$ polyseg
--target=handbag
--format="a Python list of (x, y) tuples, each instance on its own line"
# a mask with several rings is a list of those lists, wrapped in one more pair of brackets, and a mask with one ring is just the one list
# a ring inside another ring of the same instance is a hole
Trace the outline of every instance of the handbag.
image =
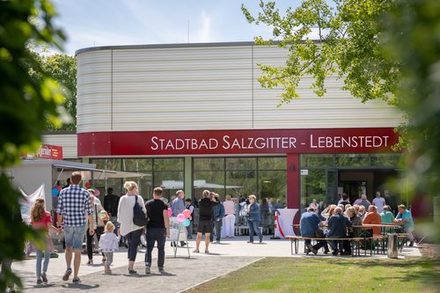
[(148, 218), (147, 220), (146, 214), (143, 210), (141, 206), (138, 202), (138, 199), (136, 195), (136, 200), (135, 204), (133, 208), (133, 223), (138, 226), (145, 226), (147, 223)]

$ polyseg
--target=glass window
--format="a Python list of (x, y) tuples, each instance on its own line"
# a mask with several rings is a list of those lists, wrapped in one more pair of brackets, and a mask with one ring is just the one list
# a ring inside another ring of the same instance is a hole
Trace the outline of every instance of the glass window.
[(256, 168), (256, 158), (250, 158), (245, 157), (241, 158), (226, 158), (226, 169), (229, 170), (255, 170)]
[(184, 159), (182, 158), (167, 158), (165, 159), (154, 159), (154, 171), (183, 171), (184, 169)]
[(302, 155), (300, 156), (301, 164), (301, 168), (317, 168), (334, 167), (335, 164), (334, 159), (334, 155), (332, 154), (305, 154), (307, 155)]
[(165, 171), (161, 172), (154, 172), (154, 178), (153, 187), (160, 186), (163, 188), (163, 196), (169, 200), (171, 200), (171, 198), (175, 193), (178, 189), (184, 189), (184, 174), (182, 170), (182, 172), (170, 171)]
[(371, 157), (371, 166), (378, 167), (382, 167), (395, 168), (399, 166), (399, 162), (401, 157), (401, 154), (372, 154)]
[(250, 170), (248, 171), (226, 171), (226, 188), (231, 195), (235, 197), (243, 196), (247, 196), (251, 194), (254, 194), (258, 196), (257, 189), (257, 185), (256, 170)]
[(329, 202), (326, 195), (326, 180), (327, 182), (326, 173), (326, 169), (309, 169), (308, 174), (301, 176), (301, 207), (307, 207), (311, 203), (314, 198), (318, 202), (320, 201)]
[(122, 159), (122, 170), (127, 171), (134, 172), (151, 171), (152, 169), (152, 159), (142, 159), (138, 158), (140, 159)]
[(211, 170), (224, 170), (224, 158), (195, 158), (193, 161), (194, 170), (196, 171)]
[(202, 194), (203, 190), (207, 189), (211, 191), (215, 192), (219, 194), (222, 200), (224, 199), (225, 191), (225, 175), (224, 171), (198, 171), (193, 173), (193, 196), (196, 200), (200, 200), (202, 198)]
[(259, 171), (259, 196), (261, 199), (266, 198), (270, 199), (272, 204), (276, 202), (280, 205), (278, 208), (285, 207), (285, 201), (287, 192), (286, 177), (286, 171)]
[(286, 158), (284, 157), (259, 157), (258, 160), (258, 166), (259, 170), (286, 170)]
[(369, 159), (369, 155), (367, 154), (337, 154), (336, 157), (336, 165), (339, 167), (369, 167), (370, 165)]

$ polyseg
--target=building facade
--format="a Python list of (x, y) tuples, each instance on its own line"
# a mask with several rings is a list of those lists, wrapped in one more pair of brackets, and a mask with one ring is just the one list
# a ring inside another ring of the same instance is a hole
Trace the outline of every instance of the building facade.
[[(343, 81), (330, 77), (326, 83), (327, 95), (322, 98), (316, 97), (310, 88), (313, 79), (305, 77), (301, 82), (299, 90), (300, 98), (285, 105), (278, 105), (282, 89), (262, 89), (257, 80), (261, 73), (258, 64), (281, 66), (286, 63), (287, 51), (276, 47), (265, 47), (247, 43), (188, 44), (100, 47), (81, 49), (76, 54), (78, 68), (77, 133), (73, 135), (51, 135), (44, 138), (45, 143), (64, 145), (64, 157), (94, 163), (100, 168), (139, 172), (150, 174), (139, 180), (142, 195), (149, 197), (154, 186), (163, 186), (168, 197), (180, 188), (197, 200), (204, 189), (214, 190), (222, 195), (229, 194), (238, 197), (256, 194), (259, 199), (270, 198), (281, 206), (296, 208), (306, 205), (314, 198), (328, 203), (336, 201), (342, 192), (348, 193), (353, 201), (363, 192), (372, 197), (375, 191), (387, 189), (388, 180), (397, 176), (399, 155), (391, 151), (398, 138), (393, 129), (400, 124), (402, 115), (394, 108), (380, 101), (361, 102), (342, 89)], [(95, 183), (101, 186), (112, 186), (121, 191), (122, 180), (110, 179), (112, 181)]]

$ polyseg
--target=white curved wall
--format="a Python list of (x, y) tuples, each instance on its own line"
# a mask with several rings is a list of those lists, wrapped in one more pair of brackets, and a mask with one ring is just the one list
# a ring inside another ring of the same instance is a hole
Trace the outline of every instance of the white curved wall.
[(363, 104), (346, 92), (341, 90), (342, 81), (330, 78), (327, 83), (327, 94), (324, 99), (316, 97), (309, 88), (312, 81), (308, 78), (303, 79), (299, 90), (301, 98), (281, 107), (277, 107), (281, 90), (262, 89), (256, 79), (260, 73), (257, 63), (283, 65), (287, 52), (276, 47), (264, 47), (254, 46), (250, 43), (231, 44), (213, 44), (146, 46), (133, 46), (85, 49), (77, 53), (78, 65), (78, 133), (102, 131), (159, 130), (177, 130), (303, 128), (391, 127), (395, 127), (400, 123), (401, 115), (394, 109), (380, 101), (370, 102)]

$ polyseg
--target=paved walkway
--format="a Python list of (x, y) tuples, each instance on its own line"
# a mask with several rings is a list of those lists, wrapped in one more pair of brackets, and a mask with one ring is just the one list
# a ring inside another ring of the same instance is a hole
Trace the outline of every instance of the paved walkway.
[[(102, 257), (98, 255), (94, 256), (95, 265), (91, 266), (86, 265), (88, 256), (83, 255), (79, 275), (81, 279), (81, 284), (73, 285), (70, 278), (69, 282), (64, 282), (60, 279), (65, 270), (64, 254), (59, 254), (59, 258), (52, 258), (49, 264), (48, 276), (49, 284), (42, 286), (36, 286), (35, 267), (35, 258), (13, 264), (13, 269), (23, 278), (25, 292), (77, 292), (84, 290), (91, 292), (114, 292), (118, 291), (133, 292), (141, 290), (149, 292), (179, 292), (203, 282), (237, 270), (264, 257), (305, 257), (304, 253), (290, 256), (290, 241), (266, 239), (263, 244), (249, 244), (246, 237), (238, 237), (224, 241), (220, 244), (211, 244), (209, 249), (212, 254), (207, 255), (203, 253), (194, 254), (194, 241), (189, 242), (191, 256), (188, 260), (188, 253), (186, 248), (177, 248), (177, 258), (174, 258), (174, 252), (167, 241), (165, 269), (167, 273), (162, 275), (158, 273), (153, 259), (152, 275), (146, 276), (144, 272), (144, 249), (140, 249), (135, 267), (139, 274), (138, 276), (131, 276), (127, 274), (127, 255), (125, 250), (115, 253), (112, 269), (113, 275), (103, 275), (103, 267), (100, 263)], [(405, 247), (402, 256), (420, 256), (418, 249)], [(204, 252), (204, 242), (200, 248)], [(156, 248), (152, 258), (156, 258)], [(378, 258), (384, 258), (387, 256), (374, 256)], [(303, 251), (302, 245), (299, 251)]]

